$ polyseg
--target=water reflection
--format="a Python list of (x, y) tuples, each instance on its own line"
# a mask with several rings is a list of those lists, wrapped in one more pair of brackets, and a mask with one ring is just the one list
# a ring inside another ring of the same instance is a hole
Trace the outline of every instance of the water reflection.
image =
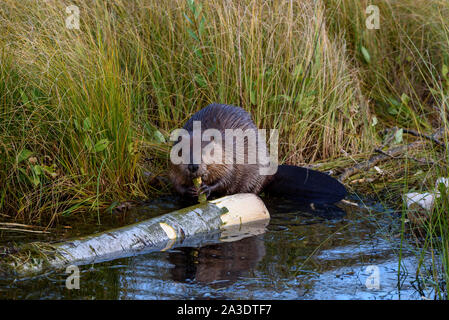
[[(375, 217), (356, 207), (341, 208), (333, 206), (311, 208), (264, 198), (271, 215), (270, 225), (254, 226), (246, 230), (233, 230), (179, 243), (178, 247), (162, 252), (149, 252), (92, 265), (81, 267), (81, 290), (70, 291), (65, 288), (65, 274), (60, 272), (21, 281), (0, 280), (0, 298), (40, 298), (44, 299), (67, 298), (96, 299), (212, 299), (216, 298), (231, 299), (420, 299), (423, 294), (432, 298), (425, 288), (420, 294), (415, 289), (417, 260), (412, 246), (404, 243), (402, 249), (403, 264), (398, 264), (399, 239), (394, 236), (399, 233), (400, 223), (397, 217), (384, 211)], [(154, 214), (159, 205), (164, 212), (172, 211), (174, 205), (164, 206), (163, 202), (148, 205), (139, 210), (142, 216), (137, 217), (138, 212), (132, 213), (133, 219), (145, 219)], [(377, 266), (380, 277), (380, 287), (374, 290), (367, 287), (366, 282), (371, 273), (367, 266)]]
[(169, 253), (167, 259), (173, 266), (170, 271), (173, 280), (183, 282), (190, 282), (194, 281), (199, 283), (210, 284), (215, 288), (226, 286), (243, 276), (246, 276), (249, 270), (252, 270), (265, 255), (265, 248), (263, 240), (255, 236), (237, 241), (207, 246), (200, 248), (183, 248)]

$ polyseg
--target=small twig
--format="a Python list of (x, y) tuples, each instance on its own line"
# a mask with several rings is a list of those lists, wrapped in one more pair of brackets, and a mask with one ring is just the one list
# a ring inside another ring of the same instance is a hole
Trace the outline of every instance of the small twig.
[(15, 228), (4, 228), (0, 227), (0, 230), (5, 231), (13, 231), (22, 232), (35, 233), (44, 234), (49, 234), (50, 232), (45, 231), (31, 230)]
[(342, 200), (341, 201), (341, 202), (346, 204), (349, 205), (357, 207), (360, 207), (360, 205), (354, 202), (349, 201), (349, 200), (344, 199)]
[(436, 133), (431, 135), (429, 135), (417, 132), (418, 131), (407, 129), (402, 129), (404, 133), (410, 134), (415, 136), (425, 138), (429, 140), (446, 149), (446, 145), (442, 142), (438, 140), (435, 136), (437, 135)]
[(12, 226), (12, 227), (16, 227), (33, 228), (38, 228), (45, 229), (44, 227), (29, 225), (28, 225), (17, 223), (0, 222), (0, 226), (1, 225), (9, 227)]
[(374, 150), (374, 151), (387, 156), (392, 158), (393, 159), (398, 159), (398, 158), (393, 156), (386, 152), (378, 148), (377, 148), (375, 149)]
[(428, 164), (435, 165), (435, 162), (430, 160), (426, 160), (418, 159), (414, 157), (409, 156), (407, 157), (394, 157), (387, 153), (382, 150), (378, 149), (373, 150), (378, 153), (383, 154), (387, 156), (392, 158), (391, 159), (399, 160), (402, 159), (410, 159), (417, 162), (425, 164)]
[[(400, 146), (383, 151), (378, 148), (375, 149), (375, 151), (381, 153), (381, 154), (373, 156), (366, 161), (357, 164), (352, 167), (348, 168), (339, 176), (338, 180), (342, 182), (349, 177), (360, 171), (369, 169), (374, 166), (378, 163), (386, 160), (391, 158), (396, 159), (397, 156), (402, 154), (408, 150), (415, 149), (424, 144), (424, 140), (419, 140), (409, 144)], [(429, 139), (434, 142), (437, 143), (437, 142), (442, 143), (437, 139), (441, 138), (444, 132), (444, 128), (440, 128), (433, 134), (431, 136), (427, 135), (420, 136)]]
[(358, 184), (367, 183), (365, 182), (371, 183), (375, 181), (375, 179), (373, 178), (362, 178), (360, 179), (353, 180), (349, 183), (354, 184)]
[(408, 158), (415, 161), (419, 163), (430, 165), (436, 165), (436, 163), (434, 161), (430, 160), (425, 160), (416, 158), (409, 156)]
[(414, 149), (424, 144), (425, 143), (421, 140), (408, 144), (393, 148), (385, 152), (382, 152), (382, 154), (373, 156), (369, 160), (359, 163), (352, 167), (348, 168), (339, 176), (338, 180), (343, 181), (349, 177), (360, 171), (369, 169), (374, 166), (378, 163), (397, 156), (405, 152), (410, 149)]
[[(410, 134), (417, 137), (425, 138), (429, 140), (446, 149), (446, 145), (442, 142), (439, 140), (442, 136), (444, 132), (444, 128), (440, 128), (434, 133), (430, 135), (418, 132), (414, 130), (401, 128), (403, 132), (403, 133)], [(380, 135), (384, 135), (392, 131), (396, 131), (400, 129), (397, 127), (392, 127), (394, 128), (389, 128), (385, 129), (380, 132)], [(394, 137), (393, 133), (387, 140), (379, 149), (380, 149), (384, 148), (387, 144), (389, 144)]]

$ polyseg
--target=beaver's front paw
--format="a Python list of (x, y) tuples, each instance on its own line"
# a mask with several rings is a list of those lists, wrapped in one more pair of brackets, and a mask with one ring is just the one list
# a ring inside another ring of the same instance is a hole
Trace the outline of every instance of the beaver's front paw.
[(198, 195), (198, 189), (193, 186), (186, 188), (186, 194), (192, 197), (197, 197)]
[(202, 184), (200, 188), (199, 188), (197, 193), (198, 195), (203, 194), (205, 194), (207, 199), (209, 197), (212, 191), (212, 188), (209, 186), (205, 184)]

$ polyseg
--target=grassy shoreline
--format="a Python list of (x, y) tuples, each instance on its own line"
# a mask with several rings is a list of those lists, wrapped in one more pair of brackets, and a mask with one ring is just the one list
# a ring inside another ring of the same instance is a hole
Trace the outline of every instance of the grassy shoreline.
[[(277, 128), (280, 132), (280, 161), (298, 165), (322, 163), (318, 170), (333, 169), (337, 171), (367, 158), (389, 138), (383, 133), (386, 128), (399, 127), (429, 134), (440, 128), (446, 129), (441, 141), (448, 142), (449, 48), (449, 4), (445, 1), (393, 1), (325, 0), (313, 2), (261, 1), (228, 2), (210, 1), (69, 1), (5, 1), (0, 4), (0, 199), (0, 221), (11, 221), (43, 226), (52, 226), (78, 214), (89, 212), (101, 218), (102, 213), (124, 201), (152, 197), (171, 190), (156, 177), (165, 175), (168, 146), (164, 141), (172, 130), (181, 126), (192, 113), (212, 102), (238, 105), (249, 111), (260, 128)], [(448, 151), (428, 142), (424, 147), (379, 165), (380, 172), (372, 169), (352, 177), (347, 183), (350, 188), (374, 195), (403, 211), (405, 220), (408, 212), (402, 205), (402, 195), (410, 190), (425, 191), (432, 189), (437, 177), (447, 176)], [(422, 246), (443, 254), (444, 279), (448, 280), (448, 220), (447, 203), (438, 205), (431, 218), (418, 228), (425, 230)], [(367, 5), (377, 5), (380, 13), (380, 29), (368, 30), (365, 24)], [(68, 5), (76, 5), (80, 11), (80, 29), (71, 29), (66, 26)], [(396, 134), (385, 147), (414, 141), (416, 136)]]

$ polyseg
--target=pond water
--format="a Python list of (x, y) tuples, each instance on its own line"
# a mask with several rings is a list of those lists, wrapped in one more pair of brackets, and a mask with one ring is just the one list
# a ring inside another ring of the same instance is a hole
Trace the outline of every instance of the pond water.
[[(0, 298), (7, 299), (420, 299), (429, 293), (421, 290), (416, 277), (417, 259), (413, 247), (400, 239), (400, 217), (378, 206), (364, 203), (370, 210), (362, 209), (355, 206), (317, 208), (313, 210), (309, 207), (274, 199), (264, 199), (271, 214), (271, 219), (264, 233), (233, 241), (215, 243), (200, 247), (175, 248), (164, 252), (152, 252), (91, 265), (80, 266), (80, 289), (66, 289), (67, 274), (63, 270), (25, 279), (0, 279)], [(102, 221), (102, 226), (94, 226), (95, 230), (71, 231), (67, 236), (104, 230), (113, 225), (122, 225), (149, 218), (180, 208), (182, 204), (172, 199), (158, 199), (123, 214), (112, 215), (108, 221)], [(399, 265), (399, 249), (403, 258)]]

